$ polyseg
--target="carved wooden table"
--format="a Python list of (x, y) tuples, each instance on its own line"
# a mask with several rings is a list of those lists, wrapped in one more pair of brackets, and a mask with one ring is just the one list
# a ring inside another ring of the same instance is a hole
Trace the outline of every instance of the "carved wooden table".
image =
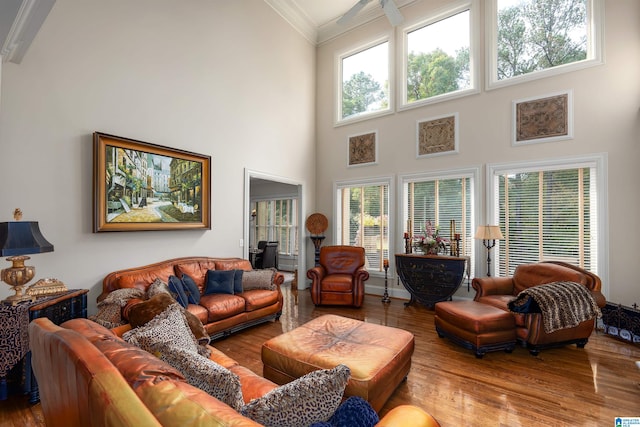
[(439, 301), (450, 300), (452, 296), (459, 288), (465, 275), (468, 258), (434, 255), (410, 254), (396, 254), (395, 258), (397, 271), (402, 283), (411, 295), (410, 301), (405, 303), (405, 307), (416, 301), (428, 307), (432, 307)]

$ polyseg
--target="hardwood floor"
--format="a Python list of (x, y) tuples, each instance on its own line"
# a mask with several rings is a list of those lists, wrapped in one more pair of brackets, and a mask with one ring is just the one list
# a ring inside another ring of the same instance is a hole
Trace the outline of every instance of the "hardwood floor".
[[(404, 300), (394, 300), (388, 305), (382, 304), (379, 296), (367, 295), (362, 309), (313, 306), (308, 291), (291, 291), (288, 286), (283, 286), (285, 305), (280, 321), (259, 325), (215, 342), (215, 346), (258, 374), (262, 373), (260, 354), (261, 343), (323, 314), (332, 313), (369, 322), (410, 330), (416, 336), (416, 347), (409, 376), (396, 390), (381, 411), (382, 415), (397, 405), (408, 403), (419, 406), (432, 414), (444, 426), (555, 426), (613, 426), (615, 416), (640, 417), (640, 371), (634, 364), (640, 358), (640, 347), (617, 340), (595, 331), (585, 349), (578, 349), (575, 345), (543, 351), (535, 358), (525, 348), (517, 347), (513, 353), (492, 352), (477, 360), (471, 351), (462, 348), (445, 339), (438, 338), (434, 328), (433, 312), (421, 306), (404, 307)], [(39, 405), (30, 406), (21, 396), (0, 403), (0, 427), (44, 426)]]

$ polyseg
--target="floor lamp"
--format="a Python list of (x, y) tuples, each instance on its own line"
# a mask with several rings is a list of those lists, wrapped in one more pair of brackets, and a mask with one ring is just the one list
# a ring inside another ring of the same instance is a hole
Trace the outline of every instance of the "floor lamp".
[(504, 239), (499, 226), (491, 225), (484, 225), (482, 226), (478, 226), (474, 238), (477, 239), (482, 239), (484, 245), (487, 249), (487, 276), (490, 277), (491, 275), (490, 269), (491, 261), (491, 255), (490, 257), (491, 249), (496, 245), (496, 240), (500, 240)]

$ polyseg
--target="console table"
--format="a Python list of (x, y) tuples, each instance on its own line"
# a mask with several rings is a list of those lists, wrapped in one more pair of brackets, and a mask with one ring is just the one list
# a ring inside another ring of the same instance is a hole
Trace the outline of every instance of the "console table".
[(410, 301), (405, 303), (405, 307), (416, 301), (428, 307), (433, 307), (436, 302), (450, 300), (453, 294), (457, 291), (461, 284), (467, 269), (469, 257), (458, 257), (434, 255), (408, 254), (396, 254), (395, 258), (397, 271), (402, 283), (411, 295)]
[(42, 317), (47, 317), (57, 325), (73, 318), (82, 317), (87, 317), (87, 296), (88, 290), (71, 290), (54, 295), (40, 297), (34, 302), (24, 302), (14, 306), (6, 304), (0, 304), (0, 400), (6, 400), (9, 394), (8, 379), (14, 373), (23, 393), (29, 394), (29, 403), (37, 403), (39, 399), (38, 387), (31, 368), (31, 355), (29, 348), (28, 326), (31, 320)]

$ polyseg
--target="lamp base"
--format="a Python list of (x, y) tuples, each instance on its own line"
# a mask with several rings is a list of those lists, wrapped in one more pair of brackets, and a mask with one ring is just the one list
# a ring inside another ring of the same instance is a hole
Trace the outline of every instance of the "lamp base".
[(0, 273), (2, 280), (10, 286), (15, 292), (15, 294), (1, 301), (10, 304), (14, 306), (25, 301), (35, 301), (37, 296), (26, 295), (23, 290), (24, 286), (32, 279), (35, 274), (35, 267), (23, 265), (25, 261), (31, 258), (27, 256), (13, 256), (6, 259), (12, 262), (12, 267), (2, 270)]

